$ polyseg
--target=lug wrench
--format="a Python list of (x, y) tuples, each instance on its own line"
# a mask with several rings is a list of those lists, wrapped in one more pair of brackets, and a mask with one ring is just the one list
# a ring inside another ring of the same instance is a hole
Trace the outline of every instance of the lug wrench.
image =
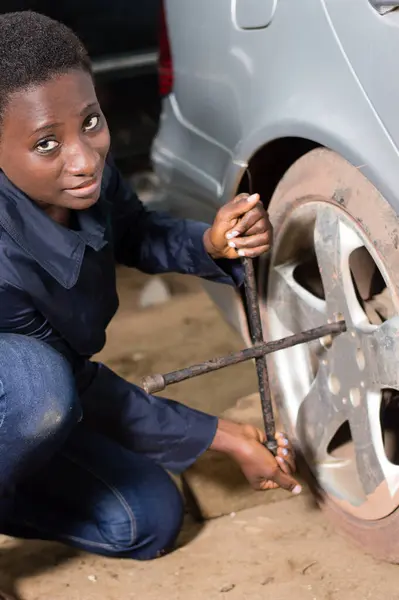
[(253, 346), (231, 354), (227, 356), (215, 358), (198, 364), (168, 373), (151, 375), (143, 378), (142, 385), (146, 392), (152, 394), (164, 390), (167, 386), (249, 360), (255, 359), (257, 371), (263, 418), (267, 440), (265, 446), (275, 454), (277, 449), (277, 443), (275, 439), (275, 424), (266, 360), (266, 355), (301, 344), (322, 338), (328, 335), (337, 335), (346, 331), (345, 320), (331, 323), (278, 340), (265, 343), (263, 337), (257, 293), (257, 288), (252, 259), (244, 258), (243, 261), (245, 273), (245, 287), (247, 302), (248, 317)]
[[(267, 365), (266, 354), (255, 359), (264, 425), (266, 436), (266, 446), (275, 456), (277, 453), (277, 442), (275, 438), (275, 425), (269, 379)], [(247, 302), (247, 308), (249, 327), (253, 346), (263, 342), (263, 335), (258, 298), (256, 281), (253, 262), (251, 258), (243, 258), (242, 261), (244, 267), (245, 277), (245, 290)]]

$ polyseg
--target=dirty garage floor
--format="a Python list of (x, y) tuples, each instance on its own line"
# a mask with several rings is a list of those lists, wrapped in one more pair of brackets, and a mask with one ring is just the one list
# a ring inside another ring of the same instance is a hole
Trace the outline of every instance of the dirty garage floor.
[[(36, 542), (22, 542), (5, 538), (0, 541), (0, 587), (18, 593), (20, 600), (118, 600), (122, 599), (171, 600), (258, 600), (268, 598), (275, 600), (382, 600), (399, 598), (397, 587), (399, 567), (379, 563), (366, 556), (342, 539), (314, 506), (309, 495), (251, 509), (208, 522), (202, 527), (188, 520), (175, 553), (150, 563), (111, 560), (85, 555), (59, 545)], [(188, 278), (168, 277), (174, 295), (171, 301), (159, 307), (137, 311), (138, 294), (145, 280), (144, 276), (121, 270), (119, 275), (122, 303), (119, 313), (110, 329), (107, 347), (101, 358), (124, 376), (137, 382), (144, 373), (166, 370), (239, 348), (240, 341), (222, 321), (217, 311), (194, 280)], [(234, 403), (236, 399), (253, 391), (256, 385), (251, 365), (244, 365), (233, 370), (229, 370), (183, 384), (171, 390), (169, 396), (218, 414)]]

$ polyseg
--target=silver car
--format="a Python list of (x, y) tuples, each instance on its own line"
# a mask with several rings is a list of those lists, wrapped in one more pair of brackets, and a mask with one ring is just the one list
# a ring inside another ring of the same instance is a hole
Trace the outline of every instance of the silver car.
[[(161, 40), (161, 87), (165, 96), (160, 128), (153, 147), (153, 161), (164, 188), (169, 209), (182, 216), (211, 221), (218, 207), (239, 191), (258, 191), (269, 211), (276, 235), (272, 252), (259, 262), (259, 288), (265, 337), (275, 339), (344, 317), (348, 333), (276, 353), (270, 360), (274, 395), (287, 429), (305, 457), (318, 484), (324, 507), (340, 528), (376, 556), (399, 563), (399, 87), (397, 63), (399, 55), (399, 11), (393, 3), (358, 0), (167, 0)], [(207, 289), (232, 325), (247, 335), (241, 296), (228, 288), (207, 284)]]

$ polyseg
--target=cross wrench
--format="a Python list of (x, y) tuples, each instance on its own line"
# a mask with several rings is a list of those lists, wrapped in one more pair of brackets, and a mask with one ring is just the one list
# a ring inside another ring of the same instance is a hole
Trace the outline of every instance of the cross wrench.
[(263, 341), (263, 337), (254, 268), (252, 259), (242, 258), (244, 268), (248, 318), (253, 346), (224, 357), (215, 358), (202, 363), (164, 374), (155, 374), (143, 378), (142, 383), (146, 392), (152, 394), (164, 390), (167, 386), (252, 359), (256, 360), (256, 365), (266, 438), (265, 446), (275, 454), (277, 450), (277, 443), (275, 439), (275, 423), (266, 360), (266, 355), (277, 351), (322, 338), (328, 335), (337, 335), (346, 331), (346, 325), (344, 321), (329, 323), (314, 329), (292, 335), (285, 338), (267, 343)]

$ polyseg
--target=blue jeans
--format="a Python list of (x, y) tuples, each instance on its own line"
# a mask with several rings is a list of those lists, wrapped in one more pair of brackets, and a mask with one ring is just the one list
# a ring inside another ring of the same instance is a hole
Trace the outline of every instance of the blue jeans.
[(90, 552), (109, 556), (139, 559), (151, 559), (171, 549), (180, 529), (183, 516), (183, 504), (180, 494), (166, 471), (153, 460), (144, 455), (127, 449), (113, 439), (88, 427), (81, 418), (82, 410), (68, 362), (48, 345), (34, 339), (10, 334), (0, 334), (0, 532), (10, 536), (60, 541)]

